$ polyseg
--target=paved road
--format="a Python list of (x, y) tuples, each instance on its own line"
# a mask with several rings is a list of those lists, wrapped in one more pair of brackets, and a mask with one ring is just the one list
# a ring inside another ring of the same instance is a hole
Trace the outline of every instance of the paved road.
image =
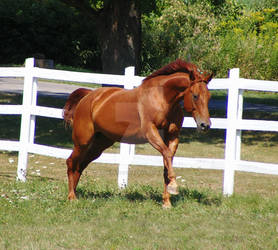
[[(66, 97), (77, 88), (80, 88), (80, 86), (74, 85), (57, 83), (51, 82), (39, 81), (38, 84), (38, 94), (46, 95), (50, 95), (60, 97)], [(7, 92), (22, 93), (24, 80), (23, 79), (15, 78), (0, 78), (0, 92)]]
[[(48, 95), (65, 98), (72, 92), (76, 89), (81, 87), (80, 86), (67, 84), (56, 83), (52, 82), (40, 81), (38, 83), (38, 94), (44, 95)], [(22, 93), (23, 89), (23, 79), (15, 78), (0, 78), (0, 92), (9, 92)], [(268, 112), (278, 112), (278, 106), (272, 106), (261, 104), (253, 104), (244, 102), (244, 110), (252, 110), (259, 111), (257, 110)], [(209, 108), (214, 109), (226, 109), (226, 102), (221, 100), (214, 100), (212, 99), (209, 104)]]

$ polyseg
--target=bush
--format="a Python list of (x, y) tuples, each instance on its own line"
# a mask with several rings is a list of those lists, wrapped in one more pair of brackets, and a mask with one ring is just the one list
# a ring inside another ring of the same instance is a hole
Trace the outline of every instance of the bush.
[(220, 45), (219, 56), (221, 60), (227, 68), (238, 67), (241, 69), (241, 76), (246, 78), (267, 79), (278, 80), (278, 30), (277, 15), (278, 9), (272, 9), (265, 9), (258, 12), (244, 11), (242, 15), (236, 20), (231, 19), (220, 23), (219, 28)]
[(186, 58), (187, 60), (200, 61), (200, 58), (209, 52), (209, 48), (214, 47), (216, 42), (214, 37), (211, 34), (215, 33), (215, 28), (216, 18), (212, 12), (211, 7), (208, 3), (202, 4), (198, 2), (194, 4), (187, 4), (179, 0), (172, 1), (167, 1), (166, 8), (162, 10), (161, 15), (153, 13), (149, 16), (143, 16), (142, 20), (143, 38), (143, 50), (142, 59), (145, 73), (150, 71), (179, 57)]
[(148, 73), (153, 70), (179, 57), (190, 60), (201, 68), (213, 71), (217, 77), (226, 77), (228, 69), (236, 67), (240, 68), (241, 72), (241, 77), (261, 79), (278, 80), (278, 24), (277, 15), (278, 9), (272, 8), (257, 10), (252, 10), (234, 0), (220, 1), (214, 1), (210, 0), (204, 1), (184, 1), (180, 0), (168, 1), (166, 0), (162, 10), (158, 13), (152, 13), (147, 16), (143, 16), (143, 52), (142, 57), (144, 73)]

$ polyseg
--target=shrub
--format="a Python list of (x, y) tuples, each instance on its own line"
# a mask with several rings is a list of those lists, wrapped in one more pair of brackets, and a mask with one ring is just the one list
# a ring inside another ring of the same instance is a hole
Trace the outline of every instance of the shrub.
[(267, 79), (278, 80), (278, 67), (277, 63), (278, 59), (278, 32), (277, 13), (278, 9), (272, 9), (265, 9), (258, 12), (246, 11), (236, 20), (232, 19), (220, 23), (219, 28), (220, 45), (219, 56), (221, 60), (227, 68), (238, 67), (241, 69), (241, 76), (246, 78)]
[(142, 59), (145, 73), (150, 71), (179, 57), (185, 58), (188, 60), (200, 61), (200, 58), (204, 55), (208, 53), (209, 49), (215, 46), (215, 38), (210, 34), (214, 33), (216, 21), (214, 14), (212, 12), (211, 7), (208, 3), (202, 4), (198, 2), (194, 4), (186, 4), (185, 2), (178, 0), (168, 1), (166, 5), (167, 7), (161, 11), (161, 15), (159, 15), (152, 13), (148, 16), (143, 16), (142, 20), (143, 38), (143, 50)]
[(234, 0), (220, 1), (214, 1), (210, 0), (204, 1), (186, 1), (180, 0), (166, 1), (162, 9), (157, 13), (153, 12), (149, 15), (144, 15), (142, 20), (143, 34), (143, 51), (142, 55), (143, 67), (145, 74), (179, 57), (190, 60), (201, 68), (213, 71), (217, 77), (226, 77), (228, 69), (238, 67), (241, 69), (241, 77), (274, 80), (278, 80), (278, 48), (278, 31), (277, 8), (269, 8), (257, 10), (252, 10)]

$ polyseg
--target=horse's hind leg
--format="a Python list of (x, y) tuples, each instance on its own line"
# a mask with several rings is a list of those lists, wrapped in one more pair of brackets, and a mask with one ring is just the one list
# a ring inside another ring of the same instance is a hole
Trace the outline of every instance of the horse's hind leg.
[(104, 150), (114, 144), (114, 142), (103, 135), (99, 133), (96, 133), (93, 138), (91, 142), (86, 146), (82, 148), (83, 147), (75, 147), (72, 154), (68, 159), (67, 161), (68, 169), (68, 178), (69, 192), (68, 199), (75, 199), (76, 197), (76, 188), (83, 170), (87, 167), (90, 162), (96, 159), (101, 155)]
[(80, 163), (81, 160), (84, 154), (85, 147), (84, 146), (82, 151), (82, 147), (78, 146), (75, 146), (72, 153), (66, 162), (67, 164), (68, 185), (69, 192), (68, 195), (68, 199), (71, 200), (76, 199), (76, 193), (75, 195), (77, 185), (81, 175), (84, 169), (81, 168)]
[(101, 133), (97, 133), (95, 134), (89, 149), (83, 159), (81, 163), (81, 166), (84, 166), (84, 168), (91, 162), (98, 158), (102, 153), (104, 150), (108, 148), (114, 144), (114, 141), (111, 140), (102, 134)]

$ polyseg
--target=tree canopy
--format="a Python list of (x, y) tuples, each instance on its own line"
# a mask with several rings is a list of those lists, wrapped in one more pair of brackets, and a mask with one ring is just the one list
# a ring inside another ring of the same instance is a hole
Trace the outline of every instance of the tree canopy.
[(122, 73), (124, 67), (134, 65), (145, 75), (179, 57), (197, 64), (201, 68), (214, 71), (217, 77), (225, 77), (229, 68), (237, 67), (241, 68), (241, 77), (278, 80), (278, 5), (276, 0), (153, 0), (81, 0), (0, 0), (0, 64), (23, 63), (25, 58), (32, 56), (54, 59), (55, 63), (85, 68), (95, 71), (113, 73)]

